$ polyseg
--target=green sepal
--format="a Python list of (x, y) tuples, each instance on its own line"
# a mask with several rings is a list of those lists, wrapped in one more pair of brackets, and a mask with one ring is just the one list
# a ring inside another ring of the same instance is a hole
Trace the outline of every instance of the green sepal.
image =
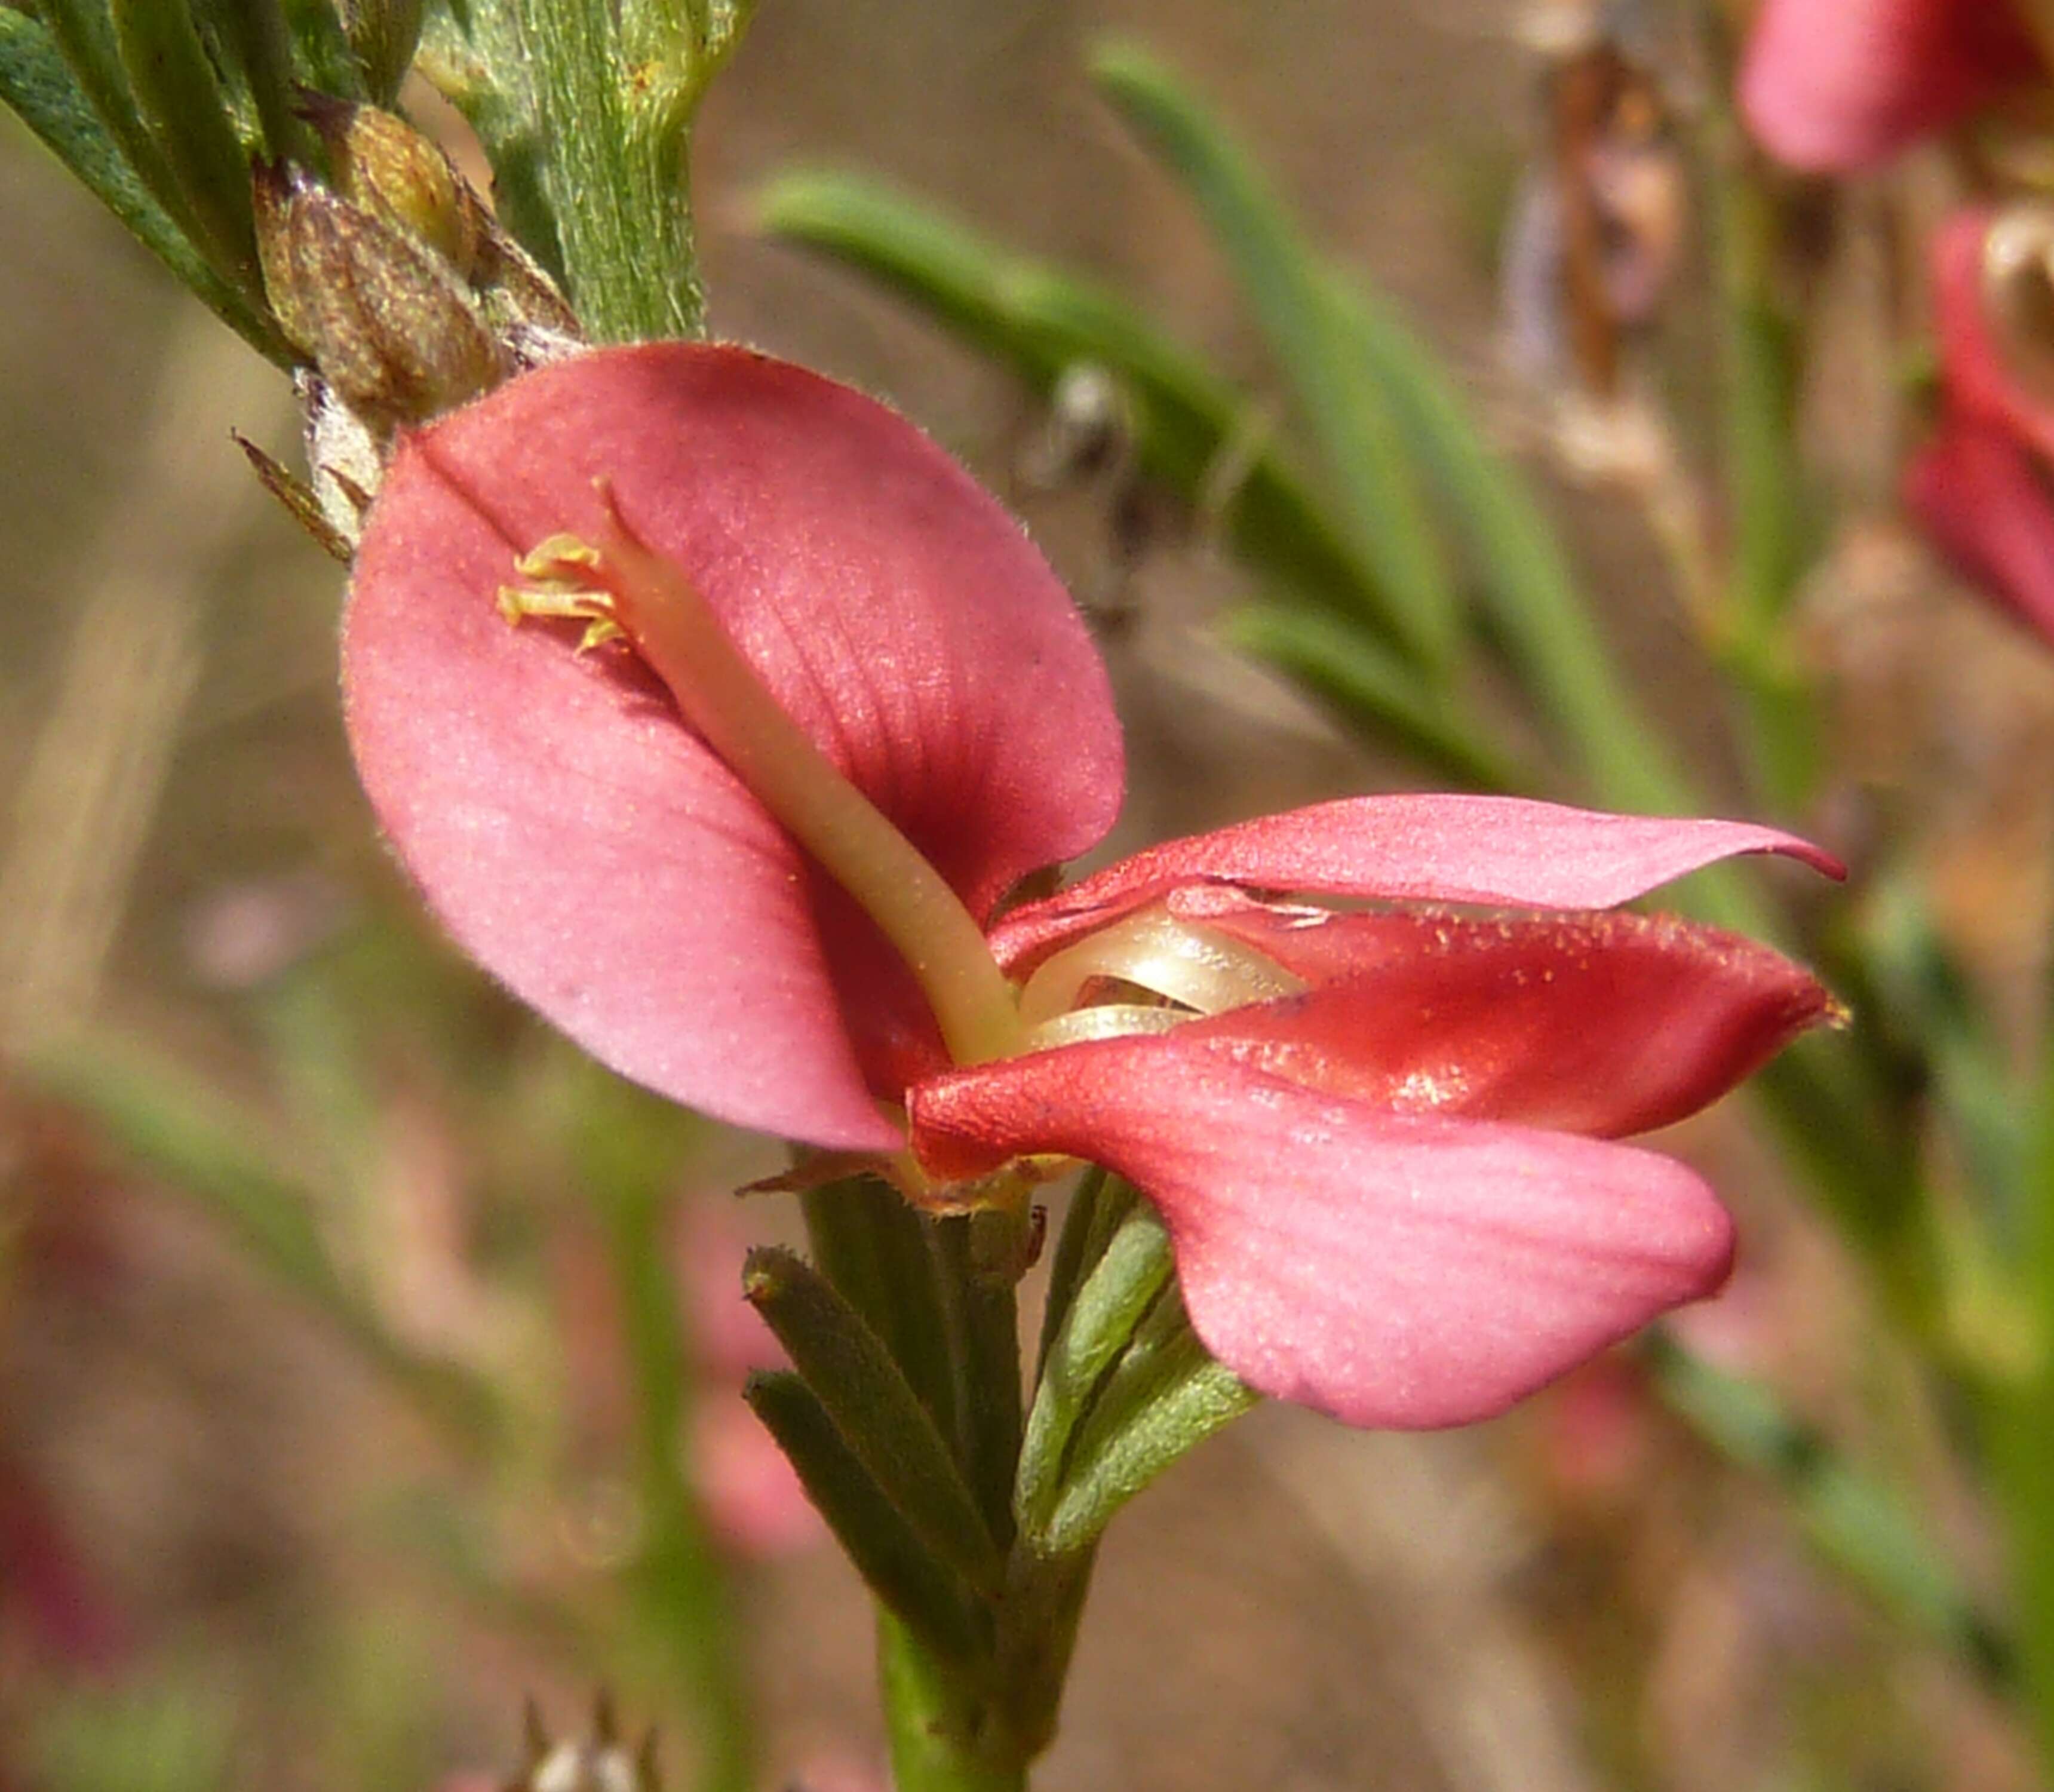
[(786, 1349), (797, 1373), (821, 1403), (844, 1440), (927, 1548), (982, 1592), (995, 1594), (1003, 1584), (1003, 1558), (977, 1502), (931, 1416), (883, 1345), (824, 1277), (789, 1250), (765, 1247), (750, 1252), (744, 1271), (744, 1292)]
[(1094, 83), (1190, 192), (1226, 255), (1294, 392), (1364, 557), (1375, 570), (1387, 618), (1419, 665), (1444, 672), (1455, 660), (1462, 626), (1460, 604), (1444, 545), (1426, 504), (1387, 396), (1347, 351), (1347, 333), (1320, 262), (1251, 160), (1167, 69), (1135, 46), (1104, 45), (1091, 59)]
[(781, 1371), (753, 1373), (743, 1396), (789, 1459), (812, 1501), (879, 1601), (919, 1636), (927, 1648), (945, 1660), (966, 1664), (990, 1653), (989, 1623), (958, 1577), (930, 1551), (841, 1434), (824, 1404), (795, 1373)]
[(1070, 1443), (1104, 1376), (1170, 1279), (1173, 1266), (1169, 1236), (1159, 1217), (1146, 1205), (1137, 1205), (1077, 1290), (1044, 1364), (1021, 1448), (1015, 1507), (1021, 1528), (1031, 1536), (1044, 1529), (1062, 1491)]
[(757, 223), (767, 233), (816, 248), (862, 270), (1047, 396), (1066, 370), (1080, 363), (1104, 367), (1120, 386), (1133, 409), (1138, 470), (1166, 485), (1190, 509), (1216, 521), (1236, 555), (1308, 601), (1342, 610), (1389, 635), (1375, 573), (1356, 545), (1333, 524), (1249, 401), (1117, 295), (1047, 264), (1010, 254), (883, 186), (853, 175), (806, 171), (781, 176), (758, 195)]

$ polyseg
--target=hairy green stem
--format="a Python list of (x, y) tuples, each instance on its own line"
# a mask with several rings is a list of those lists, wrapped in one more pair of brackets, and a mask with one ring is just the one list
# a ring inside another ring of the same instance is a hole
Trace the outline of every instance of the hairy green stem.
[(971, 1688), (926, 1652), (893, 1617), (879, 1613), (878, 1648), (880, 1696), (885, 1710), (895, 1792), (1025, 1792), (1028, 1761), (996, 1700)]

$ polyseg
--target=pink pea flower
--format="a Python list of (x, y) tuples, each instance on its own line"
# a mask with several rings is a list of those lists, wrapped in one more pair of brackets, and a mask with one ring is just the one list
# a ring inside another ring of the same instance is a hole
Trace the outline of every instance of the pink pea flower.
[[(597, 352), (527, 376), (402, 442), (363, 541), (344, 633), (346, 715), (362, 778), (395, 848), (460, 943), (616, 1070), (715, 1116), (838, 1152), (889, 1156), (902, 1186), (935, 1204), (960, 1203), (1080, 1158), (1130, 1178), (1164, 1215), (1194, 1327), (1211, 1350), (1255, 1387), (1363, 1424), (1434, 1427), (1492, 1415), (1669, 1308), (1716, 1290), (1731, 1259), (1731, 1222), (1705, 1184), (1673, 1160), (1611, 1141), (1702, 1108), (1833, 1006), (1814, 979), (1772, 951), (1712, 929), (1607, 910), (1733, 853), (1779, 852), (1836, 869), (1804, 842), (1745, 823), (1618, 817), (1511, 799), (1409, 795), (1337, 801), (1153, 848), (1041, 900), (1004, 905), (1020, 880), (1099, 841), (1122, 797), (1122, 747), (1102, 666), (1066, 594), (1013, 522), (939, 450), (887, 408), (811, 374), (735, 349), (671, 344)], [(628, 639), (576, 652), (576, 633), (497, 612), (518, 561), (564, 612)], [(1273, 900), (1277, 891), (1382, 904), (1348, 911)]]
[(1931, 247), (1936, 325), (1942, 363), (1942, 416), (1933, 435), (1913, 458), (1904, 478), (1905, 501), (1928, 534), (1964, 573), (2042, 636), (2054, 640), (2054, 485), (2050, 485), (2050, 457), (2054, 457), (2054, 340), (2044, 341), (2048, 250), (2054, 246), (2054, 213), (2024, 205), (2001, 212), (1979, 207), (1957, 213), (1935, 234)]
[(1755, 137), (1777, 159), (1809, 172), (1854, 171), (1885, 160), (1920, 136), (1949, 128), (2019, 82), (2044, 76), (2046, 68), (2032, 33), (2006, 0), (1765, 0), (1747, 45), (1738, 85), (1741, 109)]

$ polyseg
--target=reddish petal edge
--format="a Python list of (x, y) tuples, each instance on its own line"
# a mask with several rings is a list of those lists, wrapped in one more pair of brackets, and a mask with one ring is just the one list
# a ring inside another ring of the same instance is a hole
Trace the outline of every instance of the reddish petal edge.
[(2054, 495), (2027, 447), (2005, 430), (1960, 416), (1949, 416), (1914, 458), (1904, 473), (1903, 500), (1930, 538), (1962, 573), (2044, 638), (2054, 642)]
[(1523, 799), (1478, 795), (1399, 794), (1345, 798), (1148, 848), (1045, 900), (1016, 908), (992, 929), (991, 944), (1002, 967), (1018, 975), (1068, 939), (1099, 927), (1183, 884), (1218, 883), (1335, 896), (1561, 910), (1607, 909), (1725, 857), (1763, 852), (1796, 858), (1833, 877), (1845, 869), (1831, 854), (1790, 833), (1748, 822), (1619, 816)]
[(951, 1074), (916, 1088), (911, 1097), (914, 1146), (931, 1172), (949, 1178), (978, 1173), (1024, 1152), (1056, 1152), (1085, 1158), (1129, 1179), (1157, 1206), (1172, 1235), (1180, 1283), (1194, 1327), (1209, 1349), (1253, 1387), (1359, 1426), (1410, 1429), (1446, 1427), (1492, 1417), (1671, 1308), (1716, 1291), (1731, 1267), (1732, 1222), (1706, 1185), (1680, 1163), (1635, 1148), (1516, 1126), (1399, 1115), (1319, 1095), (1226, 1058), (1182, 1033), (1086, 1044)]

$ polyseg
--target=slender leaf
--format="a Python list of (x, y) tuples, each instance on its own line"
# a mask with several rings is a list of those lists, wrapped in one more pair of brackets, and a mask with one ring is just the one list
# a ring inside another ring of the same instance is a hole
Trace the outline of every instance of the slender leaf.
[(207, 10), (222, 45), (232, 55), (260, 123), (266, 154), (273, 158), (289, 158), (306, 165), (317, 165), (317, 142), (310, 128), (296, 111), (293, 90), (293, 44), (279, 0), (207, 0)]
[(745, 1292), (785, 1348), (797, 1372), (824, 1405), (845, 1441), (927, 1547), (982, 1591), (995, 1592), (1002, 1582), (1003, 1561), (981, 1509), (932, 1419), (880, 1341), (824, 1276), (788, 1250), (764, 1247), (751, 1252), (745, 1273)]
[(948, 1333), (947, 1359), (957, 1374), (955, 1432), (958, 1455), (992, 1534), (1002, 1549), (1012, 1542), (1013, 1494), (1021, 1437), (1021, 1364), (1015, 1289), (1025, 1216), (997, 1210), (939, 1219), (928, 1228)]
[(186, 0), (110, 0), (115, 41), (140, 117), (195, 222), (199, 238), (214, 266), (256, 304), (263, 302), (256, 250), (249, 158), (231, 124), (230, 111)]
[(759, 1373), (751, 1376), (744, 1396), (791, 1462), (809, 1497), (878, 1600), (945, 1660), (967, 1663), (990, 1648), (988, 1629), (960, 1580), (927, 1549), (837, 1428), (825, 1406), (797, 1376), (788, 1372)]
[(1685, 781), (1618, 674), (1554, 530), (1518, 474), (1490, 450), (1477, 427), (1464, 397), (1442, 365), (1382, 300), (1344, 289), (1335, 282), (1335, 303), (1349, 326), (1354, 356), (1387, 391), (1450, 510), (1458, 536), (1474, 558), (1494, 631), (1510, 653), (1527, 690), (1579, 757), (1593, 788), (1607, 803), (1626, 810), (1686, 813), (1694, 805)]
[(1993, 1680), (2003, 1681), (2011, 1672), (2013, 1646), (1992, 1618), (1977, 1607), (1950, 1566), (1936, 1554), (1926, 1535), (1891, 1494), (1856, 1471), (1819, 1432), (1791, 1418), (1766, 1388), (1728, 1373), (1687, 1353), (1670, 1334), (1649, 1333), (1643, 1346), (1664, 1398), (1723, 1454), (1773, 1479), (1786, 1495), (1821, 1551), (1895, 1615), (1913, 1622)]
[(1081, 363), (1104, 367), (1121, 386), (1135, 412), (1135, 459), (1142, 472), (1163, 482), (1195, 510), (1216, 518), (1228, 544), (1238, 556), (1306, 600), (1359, 616), (1395, 646), (1375, 571), (1352, 540), (1331, 522), (1251, 405), (1120, 297), (1065, 272), (1004, 251), (887, 188), (854, 175), (800, 172), (781, 177), (759, 195), (758, 222), (767, 232), (824, 251), (866, 273), (1047, 395), (1067, 368)]
[(1116, 1204), (1123, 1207), (1135, 1198), (1124, 1183), (1116, 1183), (1106, 1172), (1095, 1167), (1085, 1171), (1074, 1189), (1049, 1267), (1036, 1364), (1037, 1380), (1065, 1322), (1068, 1306), (1084, 1276), (1093, 1268), (1113, 1230), (1110, 1226), (1100, 1237), (1101, 1220)]
[(1168, 70), (1139, 48), (1118, 44), (1101, 48), (1091, 61), (1095, 83), (1188, 188), (1230, 260), (1306, 417), (1363, 553), (1374, 566), (1395, 627), (1417, 659), (1428, 668), (1445, 668), (1454, 657), (1461, 617), (1445, 551), (1425, 503), (1387, 395), (1353, 353), (1323, 268), (1252, 161)]
[(348, 43), (360, 67), (371, 97), (382, 104), (390, 102), (410, 67), (422, 33), (425, 9), (424, 0), (347, 0)]
[(1171, 1278), (1172, 1261), (1168, 1234), (1151, 1208), (1137, 1205), (1078, 1290), (1045, 1362), (1021, 1450), (1016, 1504), (1022, 1528), (1036, 1534), (1045, 1525), (1060, 1490), (1070, 1441), (1102, 1377)]
[(0, 8), (0, 100), (3, 100), (73, 173), (172, 274), (256, 349), (281, 367), (292, 364), (293, 353), (266, 320), (195, 251), (177, 222), (148, 191), (86, 99), (49, 28), (22, 14)]
[(1351, 727), (1373, 738), (1396, 746), (1431, 772), (1468, 789), (1511, 793), (1530, 787), (1531, 781), (1449, 713), (1451, 705), (1422, 683), (1415, 672), (1350, 619), (1299, 604), (1257, 601), (1229, 612), (1220, 628), (1229, 644), (1274, 664), (1318, 696)]
[(808, 1238), (816, 1264), (885, 1345), (945, 1435), (954, 1434), (954, 1383), (950, 1375), (942, 1302), (927, 1232), (935, 1222), (922, 1217), (891, 1185), (875, 1178), (854, 1178), (809, 1191), (802, 1198)]
[(198, 221), (167, 160), (143, 118), (122, 61), (108, 0), (45, 0), (37, 14), (49, 30), (81, 93), (143, 185), (187, 237), (198, 234)]
[(363, 101), (390, 96), (373, 93), (365, 81), (364, 69), (345, 33), (333, 0), (281, 0), (281, 9), (297, 65), (307, 85), (318, 92), (348, 100)]
[(1054, 1510), (1033, 1538), (1036, 1546), (1056, 1557), (1088, 1549), (1121, 1506), (1198, 1443), (1253, 1406), (1260, 1397), (1214, 1359), (1186, 1327), (1169, 1346), (1152, 1353), (1149, 1373), (1122, 1390), (1116, 1401), (1110, 1388), (1077, 1446), (1076, 1455)]
[(261, 1144), (268, 1130), (262, 1122), (199, 1084), (188, 1072), (155, 1054), (89, 1035), (45, 1049), (14, 1067), (30, 1088), (90, 1117), (100, 1136), (219, 1223), (262, 1266), (324, 1315), (374, 1365), (470, 1443), (484, 1440), (497, 1420), (490, 1394), (475, 1379), (447, 1363), (419, 1357), (388, 1331), (373, 1306), (342, 1280), (315, 1219), (309, 1193)]

